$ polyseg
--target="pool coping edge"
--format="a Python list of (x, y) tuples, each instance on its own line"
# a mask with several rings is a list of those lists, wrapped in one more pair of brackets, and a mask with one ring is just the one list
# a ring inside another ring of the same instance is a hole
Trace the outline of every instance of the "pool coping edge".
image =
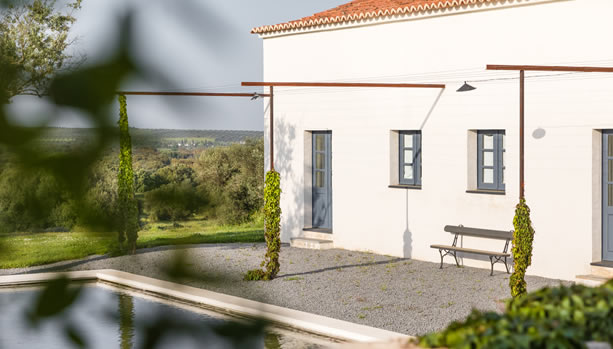
[(273, 322), (301, 330), (342, 340), (361, 342), (381, 342), (403, 340), (408, 340), (414, 337), (399, 333), (314, 314), (224, 294), (203, 289), (116, 270), (99, 270), (28, 274), (0, 276), (0, 287), (25, 286), (38, 284), (50, 281), (61, 277), (65, 277), (73, 281), (98, 281), (107, 282), (134, 289), (195, 304), (202, 305), (228, 313), (249, 317), (258, 317)]

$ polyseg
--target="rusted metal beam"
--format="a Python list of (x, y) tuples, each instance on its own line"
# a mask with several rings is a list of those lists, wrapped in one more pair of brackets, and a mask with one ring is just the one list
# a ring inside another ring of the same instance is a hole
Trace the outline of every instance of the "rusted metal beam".
[(269, 105), (270, 113), (270, 157), (271, 171), (274, 171), (274, 116), (274, 90), (273, 86), (270, 86), (270, 107)]
[(254, 96), (265, 97), (270, 97), (270, 94), (254, 93), (219, 93), (197, 92), (150, 92), (128, 91), (120, 91), (116, 94), (125, 95), (130, 95), (153, 96), (199, 96), (222, 97), (249, 97), (253, 98)]
[(268, 86), (281, 87), (337, 87), (360, 88), (432, 88), (443, 89), (447, 86), (444, 84), (421, 84), (399, 83), (343, 83), (321, 82), (242, 82), (242, 86), (259, 86), (264, 87)]
[(496, 70), (519, 71), (538, 71), (561, 72), (594, 72), (609, 73), (613, 72), (613, 67), (598, 67), (576, 66), (552, 66), (530, 65), (487, 65), (486, 68), (488, 70)]
[(525, 99), (525, 71), (520, 69), (520, 92), (519, 90), (520, 98), (520, 125), (519, 129), (520, 133), (520, 146), (519, 144), (520, 152), (520, 189), (519, 187), (520, 195), (520, 200), (525, 198), (525, 178), (524, 176), (525, 170), (524, 166), (525, 162), (524, 156), (525, 148)]

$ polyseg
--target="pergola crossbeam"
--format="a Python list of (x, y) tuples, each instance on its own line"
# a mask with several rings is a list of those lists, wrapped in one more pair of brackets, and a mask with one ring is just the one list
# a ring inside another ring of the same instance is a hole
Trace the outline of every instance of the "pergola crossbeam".
[(553, 66), (531, 65), (487, 65), (487, 70), (496, 70), (519, 71), (536, 71), (559, 72), (575, 72), (598, 73), (609, 73), (613, 72), (613, 67), (605, 67), (571, 66)]
[(265, 87), (269, 86), (276, 87), (333, 87), (356, 88), (431, 88), (442, 89), (447, 86), (444, 84), (426, 84), (404, 83), (345, 83), (323, 82), (243, 82), (241, 86), (256, 86)]
[(153, 96), (196, 96), (203, 97), (201, 96), (210, 97), (248, 97), (252, 98), (256, 96), (259, 97), (270, 97), (270, 94), (256, 93), (220, 93), (198, 92), (152, 92), (130, 91), (120, 91), (116, 94), (123, 95), (130, 95)]

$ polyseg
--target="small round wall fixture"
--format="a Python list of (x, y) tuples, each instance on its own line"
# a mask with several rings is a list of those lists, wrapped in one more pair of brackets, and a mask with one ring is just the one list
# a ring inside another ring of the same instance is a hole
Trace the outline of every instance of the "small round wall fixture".
[(544, 138), (546, 134), (546, 130), (540, 127), (536, 129), (535, 129), (532, 134), (533, 138), (538, 139), (540, 139)]
[(470, 85), (465, 81), (463, 85), (456, 91), (459, 92), (465, 92), (475, 90), (476, 88)]

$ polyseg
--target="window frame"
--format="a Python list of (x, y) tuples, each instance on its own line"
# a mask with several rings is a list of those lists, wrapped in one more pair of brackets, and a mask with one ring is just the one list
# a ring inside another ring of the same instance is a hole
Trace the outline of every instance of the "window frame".
[[(399, 175), (398, 182), (401, 185), (421, 186), (422, 182), (422, 150), (421, 131), (414, 131), (405, 130), (403, 131), (398, 131), (399, 140), (398, 141), (398, 171)], [(413, 168), (413, 174), (412, 179), (406, 179), (404, 175), (405, 173), (405, 165), (411, 165)], [(405, 162), (404, 154), (405, 150), (413, 150), (413, 157), (412, 162)], [(409, 147), (404, 144), (404, 135), (413, 135), (412, 143)]]
[[(505, 130), (477, 130), (477, 190), (484, 190), (505, 191), (504, 174), (506, 167), (504, 163), (505, 149)], [(485, 183), (483, 176), (484, 169), (493, 169), (493, 183)], [(484, 135), (493, 135), (493, 144), (491, 149), (484, 149)], [(484, 166), (484, 154), (491, 151), (493, 159), (493, 166)]]

